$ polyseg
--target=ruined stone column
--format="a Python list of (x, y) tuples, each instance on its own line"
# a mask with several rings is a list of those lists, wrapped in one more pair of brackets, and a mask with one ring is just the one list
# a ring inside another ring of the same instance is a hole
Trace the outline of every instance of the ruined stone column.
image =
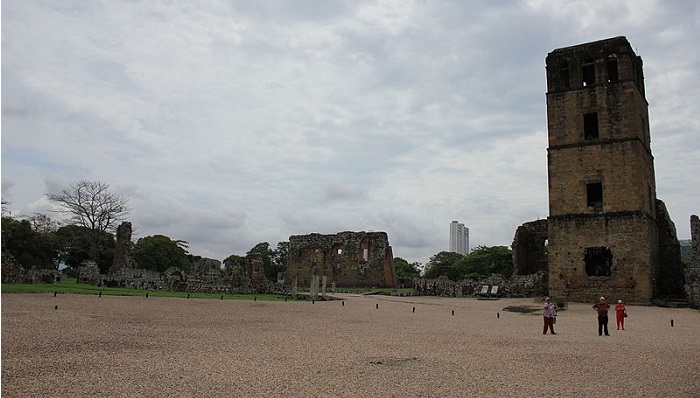
[(132, 224), (129, 222), (123, 222), (117, 227), (116, 234), (116, 242), (114, 252), (113, 262), (110, 268), (110, 272), (115, 272), (127, 268), (131, 268), (129, 253), (132, 244), (131, 240), (132, 234)]

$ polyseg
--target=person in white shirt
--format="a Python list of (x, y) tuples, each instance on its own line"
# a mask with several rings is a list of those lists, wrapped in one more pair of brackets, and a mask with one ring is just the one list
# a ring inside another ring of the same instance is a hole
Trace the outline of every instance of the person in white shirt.
[(556, 315), (556, 311), (557, 307), (555, 303), (552, 303), (550, 297), (546, 297), (543, 306), (544, 311), (543, 312), (544, 326), (543, 330), (543, 334), (546, 334), (548, 329), (550, 330), (551, 334), (556, 334), (554, 331), (554, 320)]

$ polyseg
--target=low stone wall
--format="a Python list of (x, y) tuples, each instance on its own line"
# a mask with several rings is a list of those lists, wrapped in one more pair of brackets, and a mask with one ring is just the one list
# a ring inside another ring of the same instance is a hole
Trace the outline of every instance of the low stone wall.
[(2, 273), (2, 283), (29, 284), (45, 284), (58, 283), (62, 281), (64, 275), (61, 271), (54, 269), (42, 269), (26, 268), (19, 264), (13, 256), (5, 254), (3, 254), (1, 267)]
[(473, 297), (478, 296), (481, 290), (482, 286), (487, 285), (491, 286), (495, 285), (499, 285), (499, 296), (508, 297), (527, 297), (546, 296), (548, 293), (548, 274), (545, 270), (529, 275), (516, 275), (507, 279), (499, 275), (493, 275), (487, 278), (480, 280), (473, 280), (469, 279), (458, 281), (451, 281), (447, 277), (443, 276), (436, 279), (422, 279), (415, 282), (414, 290), (416, 295), (421, 295), (451, 297)]

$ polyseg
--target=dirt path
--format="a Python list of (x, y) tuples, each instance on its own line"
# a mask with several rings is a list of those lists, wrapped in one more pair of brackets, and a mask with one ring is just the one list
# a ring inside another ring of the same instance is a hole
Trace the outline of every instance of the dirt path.
[(169, 397), (231, 396), (236, 397), (461, 397), (481, 396), (526, 397), (543, 395), (569, 397), (700, 397), (700, 311), (630, 305), (626, 331), (616, 331), (611, 315), (611, 337), (598, 337), (595, 313), (588, 304), (572, 304), (558, 316), (557, 335), (542, 335), (541, 315), (502, 311), (507, 306), (540, 306), (531, 299), (486, 300), (420, 297), (341, 296), (345, 301), (315, 302), (266, 302), (103, 296), (2, 294), (2, 397), (52, 396)]

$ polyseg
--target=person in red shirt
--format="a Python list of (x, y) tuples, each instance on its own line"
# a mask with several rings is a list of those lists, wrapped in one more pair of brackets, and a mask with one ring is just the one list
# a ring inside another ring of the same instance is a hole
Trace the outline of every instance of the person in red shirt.
[(622, 300), (618, 300), (617, 304), (614, 308), (614, 310), (616, 314), (616, 318), (617, 330), (620, 330), (621, 327), (624, 331), (624, 320), (626, 313), (626, 308)]
[(598, 317), (598, 330), (599, 336), (602, 336), (604, 331), (606, 336), (609, 336), (608, 327), (608, 313), (610, 306), (607, 302), (605, 297), (600, 297), (599, 302), (593, 305), (592, 308), (597, 311)]

